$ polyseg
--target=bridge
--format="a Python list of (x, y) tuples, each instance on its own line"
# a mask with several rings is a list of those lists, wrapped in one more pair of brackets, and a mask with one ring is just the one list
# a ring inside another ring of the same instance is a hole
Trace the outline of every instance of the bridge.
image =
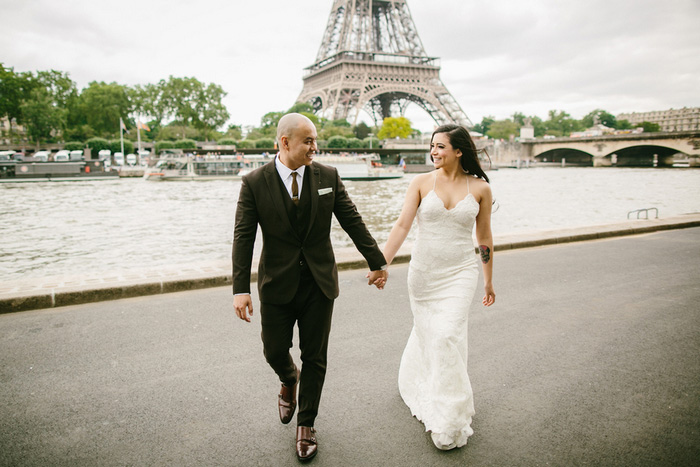
[(581, 137), (566, 137), (546, 139), (540, 138), (520, 141), (521, 147), (520, 156), (523, 161), (535, 161), (539, 163), (552, 163), (569, 165), (603, 167), (607, 166), (630, 167), (641, 167), (648, 166), (669, 167), (681, 164), (700, 168), (700, 131), (679, 132), (639, 133)]

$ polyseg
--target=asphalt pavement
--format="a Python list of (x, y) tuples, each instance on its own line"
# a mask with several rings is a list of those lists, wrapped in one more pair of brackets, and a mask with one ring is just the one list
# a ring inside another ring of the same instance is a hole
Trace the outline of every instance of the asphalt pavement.
[[(700, 226), (636, 235), (495, 252), (496, 305), (484, 309), (477, 292), (470, 316), (469, 369), (475, 400), (474, 434), (464, 448), (439, 452), (401, 400), (396, 383), (400, 357), (412, 324), (406, 288), (406, 264), (391, 266), (388, 287), (382, 291), (367, 287), (362, 270), (341, 271), (341, 297), (336, 301), (326, 384), (317, 421), (319, 452), (310, 466), (531, 466), (535, 465), (686, 466), (700, 465)], [(230, 286), (0, 314), (0, 466), (278, 466), (299, 464), (294, 454), (295, 426), (279, 424), (276, 405), (279, 384), (262, 355), (259, 314), (248, 325), (234, 317)]]

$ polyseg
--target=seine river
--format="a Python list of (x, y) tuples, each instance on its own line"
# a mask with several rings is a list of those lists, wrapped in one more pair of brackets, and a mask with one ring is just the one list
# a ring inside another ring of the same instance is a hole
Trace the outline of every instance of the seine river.
[[(78, 274), (97, 275), (118, 271), (229, 262), (235, 209), (240, 181), (182, 182), (150, 182), (137, 178), (111, 181), (0, 184), (2, 199), (0, 214), (3, 235), (0, 244), (0, 278), (7, 280)], [(488, 172), (497, 204), (492, 220), (493, 235), (499, 235), (611, 223), (625, 221), (630, 210), (656, 207), (661, 218), (700, 211), (700, 169), (553, 168), (531, 168), (522, 170), (506, 169)], [(406, 187), (414, 175), (407, 175), (401, 180), (344, 183), (379, 244), (383, 244), (401, 208)], [(351, 246), (350, 240), (335, 223), (332, 242), (339, 247)]]

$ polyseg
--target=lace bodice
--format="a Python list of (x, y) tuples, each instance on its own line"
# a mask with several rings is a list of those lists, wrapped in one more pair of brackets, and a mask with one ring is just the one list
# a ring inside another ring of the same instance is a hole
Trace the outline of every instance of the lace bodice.
[(452, 265), (462, 265), (476, 260), (474, 252), (473, 229), (479, 210), (479, 205), (471, 193), (461, 200), (451, 209), (446, 209), (443, 202), (437, 195), (433, 189), (422, 200), (417, 212), (417, 224), (418, 228), (417, 239), (412, 250), (412, 260), (418, 265), (425, 267), (432, 267), (436, 266), (442, 268)]

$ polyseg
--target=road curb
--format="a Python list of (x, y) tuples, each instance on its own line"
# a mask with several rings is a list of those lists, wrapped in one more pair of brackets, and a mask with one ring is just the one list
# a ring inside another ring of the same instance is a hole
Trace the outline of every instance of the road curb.
[[(51, 288), (41, 293), (20, 293), (0, 298), (0, 314), (73, 305), (167, 293), (230, 285), (232, 281), (230, 274), (215, 274), (168, 280), (158, 280), (150, 282), (134, 282), (110, 286), (101, 286), (72, 289)], [(594, 226), (581, 228), (556, 230), (496, 237), (494, 247), (494, 251), (502, 251), (626, 236), (642, 234), (665, 230), (689, 228), (700, 226), (700, 213), (664, 219), (636, 220), (623, 223)], [(366, 269), (366, 261), (357, 253), (355, 258), (338, 261), (338, 270)], [(394, 264), (408, 262), (411, 254), (399, 254), (394, 260)], [(253, 273), (250, 281), (257, 281), (257, 273)]]

